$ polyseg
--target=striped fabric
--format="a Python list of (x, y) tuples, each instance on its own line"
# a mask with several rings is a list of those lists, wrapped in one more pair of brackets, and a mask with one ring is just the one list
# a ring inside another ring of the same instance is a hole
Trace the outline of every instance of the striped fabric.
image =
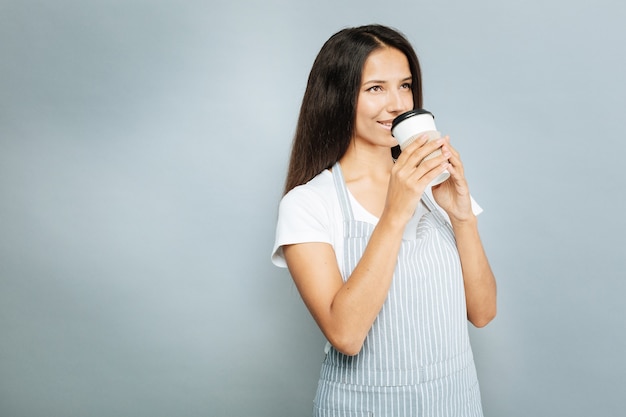
[[(355, 356), (346, 356), (331, 347), (322, 366), (318, 388), (314, 403), (314, 417), (371, 416), (425, 416), (452, 416), (459, 417), (482, 416), (479, 388), (468, 335), (464, 289), (461, 267), (452, 230), (425, 194), (423, 200), (430, 211), (420, 219), (413, 240), (403, 240), (388, 297), (372, 327), (359, 354)], [(344, 271), (348, 271), (344, 280), (356, 266), (364, 251), (374, 226), (354, 219), (347, 190), (338, 162), (332, 170), (344, 218)]]

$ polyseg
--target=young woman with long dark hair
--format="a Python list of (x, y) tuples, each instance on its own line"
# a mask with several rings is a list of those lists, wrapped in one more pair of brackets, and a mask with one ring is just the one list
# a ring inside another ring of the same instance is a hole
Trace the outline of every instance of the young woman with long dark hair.
[[(380, 24), (345, 29), (332, 36), (320, 50), (310, 73), (299, 116), (278, 222), (272, 259), (276, 265), (287, 266), (303, 300), (328, 342), (314, 405), (314, 416), (482, 416), (479, 388), (468, 335), (467, 321), (480, 328), (492, 320), (496, 311), (496, 284), (478, 233), (477, 223), (460, 155), (451, 144), (448, 136), (429, 143), (425, 137), (418, 139), (400, 153), (390, 128), (393, 119), (405, 111), (422, 107), (421, 68), (412, 46), (400, 32)], [(430, 190), (429, 182), (447, 168), (451, 178)], [(424, 157), (441, 148), (442, 155), (425, 161)]]

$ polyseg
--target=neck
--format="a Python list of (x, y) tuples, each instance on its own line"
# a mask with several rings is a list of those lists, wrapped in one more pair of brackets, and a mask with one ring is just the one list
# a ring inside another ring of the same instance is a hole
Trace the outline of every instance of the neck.
[(380, 147), (359, 147), (352, 144), (348, 149), (340, 161), (346, 182), (350, 182), (361, 178), (368, 177), (372, 180), (381, 179), (381, 178), (388, 179), (389, 174), (394, 163), (391, 154), (390, 148)]
[(384, 210), (390, 174), (394, 163), (391, 154), (390, 148), (380, 147), (358, 147), (351, 145), (349, 149), (340, 161), (346, 184), (349, 190), (356, 199), (364, 208), (375, 216), (380, 218)]

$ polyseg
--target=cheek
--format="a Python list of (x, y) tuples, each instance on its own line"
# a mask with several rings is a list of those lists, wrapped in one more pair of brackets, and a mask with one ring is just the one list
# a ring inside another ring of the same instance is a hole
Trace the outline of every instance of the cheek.
[(365, 119), (362, 117), (357, 113), (357, 116), (355, 121), (354, 132), (356, 134), (361, 137), (366, 130), (366, 126)]
[(379, 103), (374, 100), (364, 100), (357, 105), (357, 118), (361, 118), (363, 122), (364, 121), (370, 119), (375, 118), (379, 112), (381, 107)]
[(356, 111), (355, 124), (356, 128), (358, 128), (363, 125), (367, 118), (367, 112), (363, 105), (359, 104), (357, 107)]
[(368, 117), (362, 113), (358, 113), (355, 121), (354, 130), (354, 135), (362, 138), (367, 137), (371, 134), (372, 128), (372, 118)]

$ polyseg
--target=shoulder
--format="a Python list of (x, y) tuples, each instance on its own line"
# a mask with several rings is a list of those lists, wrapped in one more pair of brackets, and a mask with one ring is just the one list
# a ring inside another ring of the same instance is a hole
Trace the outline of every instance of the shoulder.
[(336, 194), (332, 174), (327, 169), (319, 174), (307, 183), (296, 187), (288, 192), (281, 200), (279, 214), (287, 214), (293, 210), (308, 212), (321, 210), (322, 212), (331, 209), (336, 199)]

